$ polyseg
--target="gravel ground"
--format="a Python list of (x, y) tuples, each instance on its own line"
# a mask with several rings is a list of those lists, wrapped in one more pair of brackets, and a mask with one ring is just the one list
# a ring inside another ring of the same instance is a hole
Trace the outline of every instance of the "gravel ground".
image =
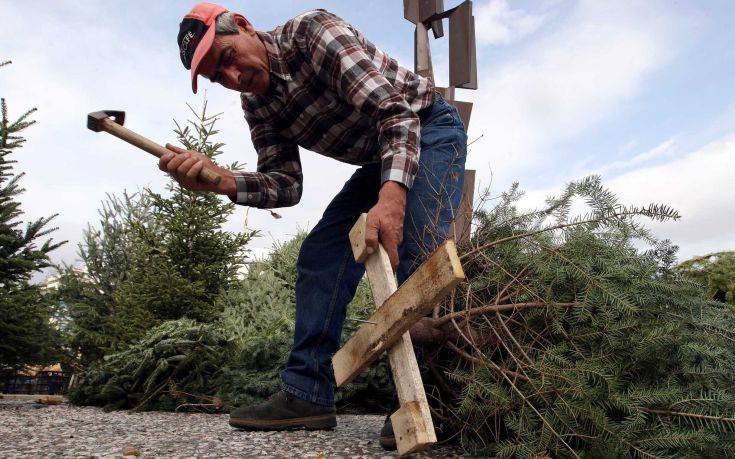
[[(115, 458), (124, 457), (133, 458), (136, 454), (140, 457), (255, 457), (262, 458), (293, 457), (301, 458), (366, 457), (396, 457), (395, 453), (384, 451), (378, 443), (378, 435), (385, 417), (379, 416), (342, 415), (338, 417), (338, 427), (332, 431), (247, 432), (233, 429), (227, 423), (228, 415), (151, 412), (140, 413), (122, 412), (105, 412), (97, 408), (65, 405), (48, 406), (26, 401), (1, 399), (0, 404), (0, 454), (3, 458), (56, 457)], [(419, 458), (444, 457), (459, 457), (456, 450), (448, 447), (436, 447), (427, 453), (413, 456)]]

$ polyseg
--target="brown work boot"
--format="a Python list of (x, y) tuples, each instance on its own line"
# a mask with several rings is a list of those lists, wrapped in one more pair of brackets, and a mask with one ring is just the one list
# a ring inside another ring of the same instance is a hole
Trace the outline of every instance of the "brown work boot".
[(392, 451), (397, 449), (396, 441), (392, 426), (392, 422), (389, 415), (388, 415), (380, 432), (379, 444), (386, 450)]
[(250, 430), (285, 430), (296, 429), (319, 430), (328, 430), (336, 427), (336, 416), (334, 406), (330, 407), (317, 404), (301, 399), (283, 391), (279, 391), (264, 402), (253, 406), (245, 406), (237, 408), (230, 413), (229, 424), (235, 428)]

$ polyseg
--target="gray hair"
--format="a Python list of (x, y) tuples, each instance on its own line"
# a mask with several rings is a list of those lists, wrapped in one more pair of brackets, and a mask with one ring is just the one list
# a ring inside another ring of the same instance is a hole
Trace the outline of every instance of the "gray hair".
[(238, 26), (234, 18), (234, 14), (230, 12), (225, 12), (216, 17), (215, 28), (215, 33), (219, 35), (237, 34), (239, 31)]

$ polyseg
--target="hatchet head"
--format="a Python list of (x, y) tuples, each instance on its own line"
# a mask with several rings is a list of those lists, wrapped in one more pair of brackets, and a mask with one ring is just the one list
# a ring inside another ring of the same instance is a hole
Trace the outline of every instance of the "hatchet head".
[(88, 114), (87, 124), (87, 128), (95, 132), (99, 132), (104, 129), (102, 129), (102, 121), (108, 118), (112, 119), (116, 123), (123, 126), (125, 118), (125, 111), (107, 110), (102, 111), (92, 112)]

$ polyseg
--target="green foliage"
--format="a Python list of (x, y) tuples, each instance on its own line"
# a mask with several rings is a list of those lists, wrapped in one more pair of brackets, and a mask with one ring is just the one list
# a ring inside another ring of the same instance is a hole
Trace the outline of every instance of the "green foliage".
[(145, 337), (123, 351), (109, 355), (102, 361), (88, 369), (82, 376), (80, 382), (69, 394), (72, 403), (102, 405), (109, 409), (134, 408), (142, 410), (151, 409), (173, 409), (189, 400), (189, 395), (211, 385), (211, 381), (217, 377), (221, 364), (221, 348), (227, 344), (220, 330), (210, 324), (200, 324), (188, 318), (166, 322), (148, 331)]
[[(57, 297), (66, 308), (69, 323), (66, 335), (72, 358), (78, 368), (83, 368), (111, 353), (122, 350), (144, 336), (148, 330), (168, 320), (177, 320), (185, 317), (204, 322), (214, 322), (220, 313), (215, 299), (235, 282), (247, 252), (245, 246), (255, 232), (233, 233), (221, 229), (234, 210), (234, 204), (224, 202), (214, 194), (188, 191), (172, 181), (167, 187), (170, 195), (166, 196), (148, 190), (130, 195), (125, 191), (121, 197), (111, 195), (102, 203), (99, 225), (87, 227), (79, 252), (83, 265), (82, 271), (66, 266), (61, 274)], [(222, 144), (215, 142), (217, 116), (206, 115), (206, 101), (201, 112), (183, 129), (177, 122), (175, 132), (184, 147), (198, 150), (212, 158), (219, 156)]]
[(293, 340), (295, 299), (294, 288), (296, 277), (295, 264), (304, 234), (300, 232), (294, 239), (284, 244), (276, 244), (267, 259), (251, 264), (245, 277), (238, 285), (221, 296), (219, 302), (222, 312), (222, 327), (231, 344), (227, 357), (228, 362), (219, 391), (224, 400), (233, 405), (248, 404), (262, 400), (277, 390), (280, 385), (280, 371), (284, 365)]
[[(457, 435), (469, 451), (506, 457), (732, 457), (735, 446), (735, 311), (731, 305), (703, 300), (700, 287), (671, 271), (673, 247), (667, 242), (658, 243), (637, 220), (638, 215), (660, 220), (679, 218), (675, 211), (657, 204), (641, 208), (623, 207), (595, 176), (570, 184), (561, 197), (548, 199), (546, 208), (522, 215), (515, 205), (522, 194), (516, 186), (502, 195), (497, 207), (476, 213), (477, 229), (469, 245), (460, 249), (468, 281), (461, 286), (439, 320), (449, 338), (430, 364), (441, 378), (433, 380), (442, 402), (436, 407), (449, 421), (444, 430)], [(581, 199), (592, 209), (587, 216), (569, 218), (572, 202)], [(636, 249), (647, 242), (651, 250)]]
[(83, 240), (79, 247), (79, 255), (83, 262), (83, 269), (76, 269), (66, 265), (60, 273), (59, 284), (56, 294), (61, 304), (65, 305), (68, 322), (65, 333), (73, 364), (79, 368), (101, 359), (106, 354), (141, 336), (144, 331), (150, 327), (154, 318), (147, 308), (129, 309), (116, 302), (114, 296), (122, 284), (129, 280), (137, 241), (133, 226), (138, 225), (151, 226), (153, 222), (150, 199), (146, 193), (130, 195), (125, 191), (121, 197), (108, 195), (99, 212), (100, 216), (98, 227), (88, 226), (83, 235)]
[(735, 304), (735, 252), (721, 252), (693, 258), (682, 263), (676, 267), (676, 271), (689, 278), (699, 282), (707, 286), (707, 296), (712, 299), (731, 304)]
[[(456, 436), (470, 453), (510, 457), (731, 457), (735, 450), (735, 310), (732, 305), (703, 298), (701, 286), (674, 269), (676, 248), (667, 241), (657, 241), (640, 222), (641, 216), (658, 220), (677, 219), (679, 214), (666, 206), (625, 207), (594, 176), (569, 184), (560, 197), (549, 199), (544, 209), (521, 214), (515, 203), (523, 196), (516, 185), (502, 195), (496, 207), (476, 212), (477, 228), (469, 244), (459, 248), (467, 280), (444, 305), (440, 317), (432, 322), (446, 337), (425, 347), (427, 392), (437, 414), (437, 426), (444, 436)], [(84, 375), (72, 400), (118, 408), (172, 409), (189, 402), (223, 400), (227, 406), (255, 402), (275, 391), (293, 337), (295, 266), (303, 233), (275, 248), (267, 259), (250, 265), (245, 277), (217, 295), (213, 308), (217, 319), (205, 326), (189, 320), (169, 321), (148, 332), (140, 342), (112, 355)], [(385, 361), (373, 366), (338, 395), (341, 410), (386, 411), (391, 393)], [(367, 284), (363, 282), (347, 312), (349, 318), (367, 318), (373, 308)], [(582, 200), (590, 210), (586, 216), (570, 217), (572, 204)], [(361, 324), (348, 320), (343, 336), (348, 337)]]
[[(73, 397), (74, 403), (103, 405), (112, 408), (135, 407), (144, 399), (146, 409), (174, 409), (173, 399), (179, 403), (218, 399), (230, 406), (259, 402), (280, 388), (280, 372), (284, 366), (293, 341), (295, 303), (296, 261), (305, 233), (300, 232), (291, 240), (282, 244), (276, 244), (267, 258), (251, 264), (245, 277), (233, 287), (218, 297), (215, 309), (220, 310), (216, 321), (205, 329), (222, 339), (212, 353), (197, 355), (208, 362), (217, 362), (218, 372), (209, 371), (208, 364), (187, 370), (191, 378), (184, 387), (180, 380), (173, 378), (165, 384), (158, 378), (155, 384), (146, 384), (156, 366), (151, 361), (169, 356), (150, 355), (145, 351), (163, 340), (175, 347), (178, 339), (169, 333), (165, 335), (157, 329), (152, 330), (137, 344), (133, 344), (121, 353), (111, 354), (103, 365), (90, 368), (81, 379)], [(342, 411), (387, 411), (392, 394), (387, 378), (387, 364), (383, 361), (366, 372), (344, 390), (338, 393), (338, 404)], [(348, 308), (348, 317), (366, 318), (373, 308), (367, 284), (362, 283), (354, 300)], [(185, 329), (195, 322), (164, 322), (162, 326)], [(358, 322), (347, 322), (343, 336), (349, 336), (358, 326)], [(148, 369), (139, 373), (131, 373), (131, 367)], [(198, 379), (194, 378), (197, 371), (202, 371)], [(166, 371), (173, 371), (169, 364)], [(178, 338), (188, 342), (189, 338)], [(177, 336), (185, 334), (182, 330)]]
[[(52, 302), (35, 286), (29, 284), (32, 274), (50, 266), (49, 253), (64, 243), (46, 239), (39, 248), (38, 243), (56, 229), (47, 226), (56, 215), (29, 221), (23, 229), (20, 218), (23, 213), (17, 200), (23, 190), (18, 183), (24, 174), (13, 174), (13, 165), (16, 161), (10, 159), (10, 155), (23, 146), (25, 140), (19, 133), (35, 123), (30, 117), (37, 109), (30, 109), (13, 121), (9, 117), (6, 100), (1, 97), (0, 102), (0, 338), (0, 373), (11, 373), (30, 364), (43, 364), (52, 362), (56, 357), (58, 350), (58, 332), (49, 321), (55, 310)], [(10, 63), (1, 62), (0, 67)]]
[(35, 285), (23, 284), (7, 290), (3, 289), (0, 294), (0, 376), (13, 373), (29, 365), (46, 365), (58, 362), (61, 355), (61, 337), (59, 331), (51, 321), (55, 313), (54, 302)]
[[(307, 233), (299, 232), (293, 239), (283, 244), (276, 244), (266, 260), (251, 265), (247, 275), (237, 287), (224, 294), (221, 298), (223, 312), (222, 321), (225, 335), (231, 340), (228, 361), (218, 395), (232, 405), (247, 404), (257, 402), (270, 395), (280, 387), (280, 372), (284, 367), (293, 342), (295, 303), (296, 263), (301, 244)], [(354, 412), (380, 412), (387, 409), (391, 399), (392, 389), (388, 381), (388, 364), (383, 360), (336, 394), (338, 410)], [(366, 319), (375, 307), (366, 281), (359, 284), (355, 297), (348, 307), (347, 317)], [(348, 337), (362, 324), (348, 320), (343, 331), (343, 337)]]
[[(208, 322), (216, 318), (215, 297), (232, 285), (247, 253), (245, 246), (255, 232), (233, 233), (220, 229), (234, 210), (234, 204), (223, 200), (215, 194), (190, 191), (172, 182), (168, 185), (169, 197), (145, 190), (151, 201), (152, 225), (137, 221), (132, 225), (136, 240), (129, 277), (121, 285), (116, 294), (116, 301), (130, 310), (147, 309), (157, 320), (168, 320), (186, 317)], [(207, 115), (205, 102), (201, 113), (194, 112), (196, 118), (183, 128), (177, 122), (175, 132), (184, 148), (196, 150), (213, 159), (220, 155), (223, 144), (215, 142), (212, 138), (219, 132), (214, 128), (219, 115)]]

